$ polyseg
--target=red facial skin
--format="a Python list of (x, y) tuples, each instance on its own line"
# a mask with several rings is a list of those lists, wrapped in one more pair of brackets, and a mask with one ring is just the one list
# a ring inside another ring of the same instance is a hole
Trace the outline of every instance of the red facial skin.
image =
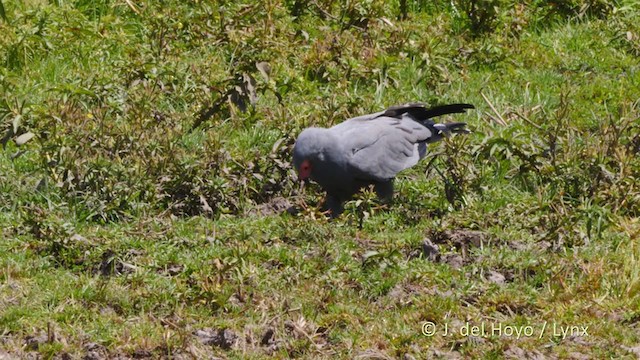
[(299, 174), (299, 179), (303, 181), (308, 179), (311, 175), (311, 168), (312, 170), (311, 164), (308, 160), (304, 160), (301, 164), (298, 172)]

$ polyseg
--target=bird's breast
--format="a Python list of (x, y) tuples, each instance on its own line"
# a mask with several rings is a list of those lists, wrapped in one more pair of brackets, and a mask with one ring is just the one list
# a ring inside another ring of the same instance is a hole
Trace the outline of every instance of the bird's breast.
[(319, 164), (315, 166), (311, 178), (320, 185), (323, 189), (329, 193), (334, 194), (350, 193), (354, 186), (354, 177), (342, 166), (338, 163), (330, 162), (324, 162), (326, 163)]

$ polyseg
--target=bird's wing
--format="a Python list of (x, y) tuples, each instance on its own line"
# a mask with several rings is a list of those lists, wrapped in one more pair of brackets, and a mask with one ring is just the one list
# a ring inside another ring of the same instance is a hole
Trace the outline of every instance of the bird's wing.
[(363, 126), (361, 125), (366, 124), (375, 119), (377, 119), (384, 114), (384, 111), (368, 114), (348, 119), (330, 128), (336, 133), (339, 133), (343, 131), (347, 131), (353, 128)]
[(430, 118), (451, 113), (463, 113), (474, 106), (467, 104), (454, 104), (428, 108), (421, 104), (415, 103), (391, 107), (382, 112), (356, 117), (330, 128), (346, 147), (348, 163), (355, 176), (360, 179), (383, 181), (394, 177), (400, 171), (415, 165), (426, 153), (426, 143), (439, 140), (445, 132), (463, 132), (465, 123), (435, 124)]
[(425, 142), (432, 134), (428, 128), (407, 116), (396, 118), (382, 116), (370, 121), (357, 121), (348, 126), (338, 128), (336, 134), (343, 144), (349, 144), (346, 148), (347, 163), (357, 179), (383, 181), (394, 177), (400, 171), (416, 164), (426, 151), (426, 146)]

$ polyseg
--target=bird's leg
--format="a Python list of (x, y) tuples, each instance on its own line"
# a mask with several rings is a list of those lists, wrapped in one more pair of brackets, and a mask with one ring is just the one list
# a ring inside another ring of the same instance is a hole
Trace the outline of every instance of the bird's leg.
[(331, 195), (327, 195), (321, 210), (325, 211), (329, 211), (331, 218), (336, 218), (344, 211), (343, 202), (340, 198)]
[(384, 182), (377, 182), (374, 186), (375, 191), (382, 204), (388, 204), (392, 202), (394, 189), (393, 184), (393, 180), (389, 180)]

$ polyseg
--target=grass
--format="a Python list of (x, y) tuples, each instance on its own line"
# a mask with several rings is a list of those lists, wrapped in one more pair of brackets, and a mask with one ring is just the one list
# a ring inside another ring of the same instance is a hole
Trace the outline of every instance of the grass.
[[(634, 2), (597, 0), (563, 2), (488, 0), (368, 2), (302, 1), (255, 3), (88, 1), (0, 1), (0, 138), (0, 353), (0, 357), (85, 358), (417, 358), (632, 358), (639, 355), (640, 273), (637, 266), (640, 204), (639, 175), (640, 31), (636, 20), (640, 9)], [(455, 119), (468, 122), (473, 133), (431, 146), (432, 156), (398, 177), (395, 204), (381, 207), (368, 192), (348, 204), (344, 216), (329, 222), (314, 206), (323, 198), (317, 185), (300, 192), (289, 162), (295, 137), (304, 127), (336, 124), (347, 118), (409, 101), (429, 103), (469, 102), (478, 109)], [(423, 335), (423, 325), (432, 321), (438, 331), (433, 337)], [(300, 209), (295, 215), (282, 211), (292, 204)], [(484, 327), (488, 333), (470, 333), (473, 326)], [(498, 326), (506, 330), (500, 335), (489, 330)], [(531, 334), (506, 333), (507, 327)]]

